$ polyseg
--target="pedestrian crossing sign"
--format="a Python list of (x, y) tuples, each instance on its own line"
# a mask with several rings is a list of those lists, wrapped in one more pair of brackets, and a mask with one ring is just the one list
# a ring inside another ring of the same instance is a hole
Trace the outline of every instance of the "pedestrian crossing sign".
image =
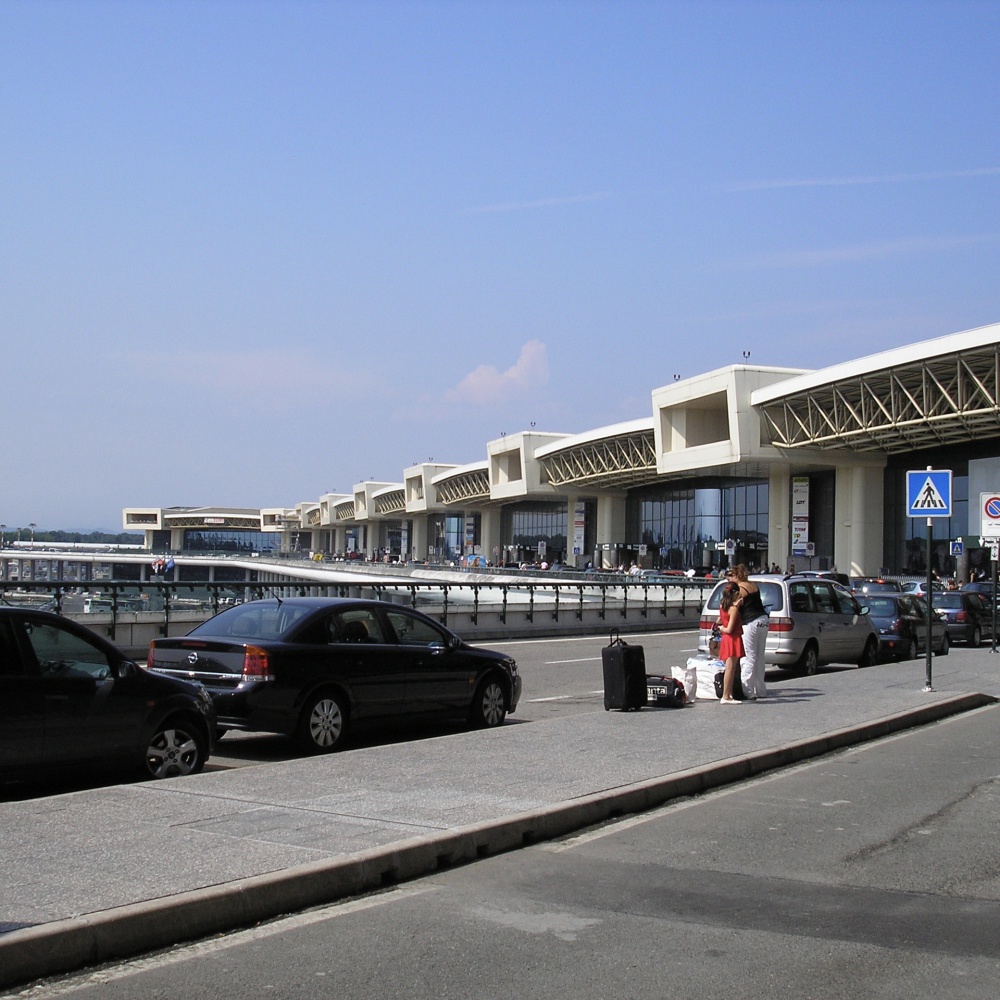
[(928, 470), (907, 471), (907, 489), (908, 507), (907, 516), (912, 517), (952, 517), (952, 470)]

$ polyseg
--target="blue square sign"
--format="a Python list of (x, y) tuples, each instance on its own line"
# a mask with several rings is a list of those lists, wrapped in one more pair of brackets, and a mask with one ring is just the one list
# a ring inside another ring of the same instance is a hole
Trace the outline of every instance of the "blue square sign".
[(907, 471), (907, 517), (952, 517), (952, 470), (928, 470)]

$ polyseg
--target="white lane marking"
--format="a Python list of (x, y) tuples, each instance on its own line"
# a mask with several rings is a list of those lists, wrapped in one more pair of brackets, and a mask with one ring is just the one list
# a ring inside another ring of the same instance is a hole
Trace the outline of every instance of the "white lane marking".
[(189, 944), (182, 944), (166, 953), (130, 960), (126, 959), (112, 967), (71, 977), (54, 984), (49, 988), (32, 989), (30, 993), (0, 994), (0, 1000), (22, 1000), (26, 996), (39, 1000), (66, 995), (84, 989), (126, 979), (132, 976), (212, 955), (226, 950), (287, 933), (294, 930), (438, 890), (433, 886), (399, 888), (342, 904), (334, 903), (304, 913), (277, 919), (264, 925)]
[[(597, 640), (606, 645), (606, 633), (581, 636), (558, 637), (489, 641), (488, 645), (492, 648), (511, 646), (536, 644), (543, 642), (552, 644), (559, 643), (592, 642)], [(699, 634), (700, 629), (696, 628), (672, 630), (657, 632), (625, 633), (627, 640), (637, 641), (641, 638), (667, 637), (684, 635)]]
[(600, 662), (602, 658), (600, 657), (586, 657), (588, 658), (583, 658), (560, 660), (544, 661), (543, 665), (567, 664), (572, 663), (595, 662)]
[(569, 700), (575, 698), (587, 696), (595, 696), (604, 694), (603, 690), (589, 692), (582, 695), (570, 694), (566, 695), (542, 697), (543, 698), (528, 699), (528, 703), (536, 703), (553, 702), (563, 700)]

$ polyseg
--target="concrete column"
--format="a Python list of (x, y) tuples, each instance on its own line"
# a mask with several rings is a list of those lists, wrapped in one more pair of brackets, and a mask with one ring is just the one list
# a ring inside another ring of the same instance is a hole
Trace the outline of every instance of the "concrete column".
[(625, 541), (626, 509), (626, 495), (622, 493), (603, 493), (598, 495), (597, 506), (596, 544), (599, 550), (595, 553), (595, 565), (599, 568), (613, 568), (619, 555), (615, 549), (605, 553), (600, 547), (603, 543), (620, 543)]
[(346, 527), (342, 524), (337, 523), (333, 528), (333, 551), (343, 554), (346, 549)]
[(415, 514), (411, 523), (411, 533), (409, 541), (410, 551), (405, 555), (412, 558), (420, 560), (426, 560), (428, 556), (428, 522), (431, 515), (425, 514)]
[(482, 555), (487, 561), (496, 563), (502, 560), (503, 554), (501, 547), (501, 511), (497, 508), (487, 508), (480, 511), (480, 534)]
[(184, 533), (184, 529), (180, 528), (170, 528), (170, 550), (173, 552), (177, 552), (183, 550)]
[(769, 507), (768, 520), (768, 564), (775, 563), (785, 569), (791, 558), (791, 512), (790, 483), (791, 475), (790, 466), (778, 463), (770, 465), (768, 500)]
[(883, 539), (884, 517), (883, 469), (879, 467), (854, 466), (838, 468), (836, 472), (834, 543), (834, 558), (838, 570), (852, 576), (866, 576), (877, 575), (884, 564)]

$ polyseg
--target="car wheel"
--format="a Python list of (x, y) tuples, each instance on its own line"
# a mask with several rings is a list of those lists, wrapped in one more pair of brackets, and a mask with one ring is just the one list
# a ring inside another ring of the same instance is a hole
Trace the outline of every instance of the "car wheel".
[(207, 744), (204, 734), (186, 719), (171, 718), (157, 727), (145, 751), (144, 762), (144, 773), (151, 778), (162, 778), (194, 774), (202, 771), (207, 759)]
[(918, 644), (915, 637), (911, 637), (908, 641), (903, 655), (901, 658), (904, 660), (913, 660), (917, 658), (918, 654)]
[(477, 728), (495, 728), (504, 722), (507, 713), (506, 706), (506, 697), (503, 686), (495, 677), (487, 677), (478, 687), (472, 703), (470, 716), (472, 725)]
[(810, 642), (806, 647), (798, 662), (797, 667), (800, 674), (808, 676), (815, 675), (818, 669), (818, 652), (816, 646)]
[(298, 741), (306, 751), (313, 754), (328, 753), (340, 748), (344, 741), (347, 727), (347, 716), (342, 696), (332, 692), (323, 692), (312, 697), (305, 705), (301, 714), (298, 732)]
[(864, 668), (872, 666), (877, 662), (878, 652), (878, 640), (871, 636), (867, 641), (863, 652), (858, 664), (859, 668)]
[(973, 630), (971, 641), (971, 645), (978, 648), (981, 644), (982, 638), (982, 631), (980, 626), (976, 625)]
[(948, 655), (950, 647), (950, 639), (947, 633), (942, 636), (942, 640), (938, 655), (943, 656)]

